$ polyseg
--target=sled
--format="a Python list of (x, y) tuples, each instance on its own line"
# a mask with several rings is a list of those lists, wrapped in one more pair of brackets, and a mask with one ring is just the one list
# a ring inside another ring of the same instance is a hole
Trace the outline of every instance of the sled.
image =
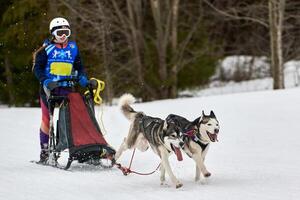
[[(114, 163), (115, 150), (108, 144), (103, 135), (95, 116), (93, 97), (93, 93), (91, 88), (89, 88), (89, 92), (83, 96), (78, 92), (72, 92), (65, 96), (56, 96), (51, 94), (48, 98), (48, 105), (50, 117), (49, 142), (49, 159), (47, 164), (54, 166), (58, 166), (58, 162), (61, 152), (68, 150), (69, 155), (67, 164), (62, 168), (69, 169), (73, 161), (77, 161), (80, 163), (85, 163), (97, 165), (101, 165), (101, 159), (107, 159), (111, 161), (110, 165), (104, 167), (112, 167)], [(54, 131), (53, 115), (54, 109), (58, 104), (59, 110), (58, 119), (56, 125), (56, 130)]]

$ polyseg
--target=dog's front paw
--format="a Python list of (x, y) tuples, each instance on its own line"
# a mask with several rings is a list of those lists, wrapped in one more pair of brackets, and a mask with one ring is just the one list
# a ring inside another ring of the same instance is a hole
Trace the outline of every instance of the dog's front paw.
[(196, 176), (198, 177), (195, 177), (195, 182), (198, 182), (200, 180), (200, 176)]
[(183, 184), (181, 183), (177, 183), (176, 185), (176, 189), (177, 189), (183, 186)]
[(210, 172), (206, 172), (205, 174), (204, 172), (204, 177), (207, 178), (211, 176), (211, 173)]

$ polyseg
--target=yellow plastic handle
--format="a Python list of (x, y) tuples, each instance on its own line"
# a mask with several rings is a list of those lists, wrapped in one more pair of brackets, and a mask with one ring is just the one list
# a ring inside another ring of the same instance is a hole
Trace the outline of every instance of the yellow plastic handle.
[[(94, 89), (93, 90), (94, 99), (93, 99), (95, 103), (96, 104), (100, 105), (103, 101), (100, 95), (100, 92), (104, 90), (105, 88), (105, 82), (95, 78), (91, 78), (90, 80), (93, 80), (97, 81), (97, 87), (98, 88)], [(90, 91), (86, 91), (85, 94), (86, 94)]]

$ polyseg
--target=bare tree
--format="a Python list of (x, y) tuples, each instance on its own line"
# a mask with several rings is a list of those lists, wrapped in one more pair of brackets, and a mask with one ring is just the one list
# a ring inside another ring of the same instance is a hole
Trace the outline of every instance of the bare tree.
[[(197, 59), (203, 52), (190, 51), (189, 46), (196, 31), (202, 19), (201, 14), (198, 10), (191, 15), (185, 15), (191, 18), (184, 23), (181, 23), (185, 26), (186, 36), (178, 40), (178, 33), (183, 27), (178, 28), (180, 19), (183, 21), (184, 6), (189, 5), (196, 8), (200, 5), (193, 2), (186, 2), (178, 0), (170, 0), (164, 1), (154, 0), (150, 0), (151, 9), (155, 27), (155, 37), (153, 40), (155, 41), (158, 67), (159, 67), (158, 72), (160, 80), (162, 84), (159, 90), (160, 94), (160, 98), (175, 98), (177, 95), (178, 73), (191, 63)], [(192, 56), (186, 56), (187, 52), (194, 55)], [(168, 49), (172, 50), (168, 56)], [(180, 14), (180, 6), (182, 11)]]
[[(173, 58), (175, 58), (177, 57), (178, 47), (178, 32), (177, 28), (178, 26), (179, 4), (179, 0), (175, 0), (173, 1), (172, 10), (172, 15), (171, 34), (171, 46)], [(177, 81), (178, 71), (178, 63), (176, 62), (174, 62), (170, 72), (171, 86), (170, 92), (170, 96), (171, 98), (175, 98), (177, 95), (177, 85), (178, 79)]]
[[(126, 88), (123, 83), (129, 83), (136, 88), (134, 92), (141, 95), (146, 100), (165, 98), (174, 98), (177, 94), (177, 81), (178, 73), (186, 66), (197, 59), (201, 53), (189, 49), (189, 45), (200, 24), (201, 18), (197, 10), (191, 15), (185, 15), (190, 18), (186, 23), (183, 17), (184, 10), (180, 12), (180, 7), (187, 4), (190, 4), (197, 7), (198, 3), (193, 3), (176, 0), (139, 0), (141, 1), (127, 0), (120, 1), (112, 0), (106, 0), (100, 1), (94, 0), (90, 0), (85, 4), (75, 7), (67, 0), (61, 0), (59, 1), (80, 19), (77, 23), (79, 28), (78, 32), (83, 29), (93, 32), (92, 40), (86, 39), (84, 43), (90, 43), (89, 48), (98, 53), (102, 68), (104, 67), (107, 81), (112, 86), (118, 91), (122, 88)], [(185, 37), (178, 38), (179, 25), (184, 26)], [(109, 30), (104, 35), (102, 30)], [(185, 23), (179, 23), (180, 20)], [(112, 49), (108, 52), (106, 49)], [(188, 52), (189, 56), (185, 56)]]
[[(285, 4), (285, 0), (270, 0), (267, 7), (264, 2), (255, 5), (255, 3), (251, 4), (242, 3), (241, 7), (233, 7), (227, 10), (219, 9), (208, 0), (203, 0), (206, 4), (218, 13), (228, 18), (236, 20), (242, 20), (252, 22), (261, 25), (269, 30), (270, 38), (269, 44), (270, 44), (269, 53), (271, 61), (271, 65), (273, 81), (273, 89), (279, 89), (284, 88), (283, 57), (283, 50), (282, 37), (284, 18)], [(265, 10), (269, 17), (263, 15), (261, 16), (253, 12), (253, 8)]]
[(269, 18), (271, 42), (270, 41), (271, 47), (271, 62), (273, 81), (273, 88), (276, 89), (283, 89), (284, 87), (284, 82), (283, 63), (282, 42), (282, 37), (283, 25), (285, 6), (285, 0), (269, 0)]
[[(75, 1), (60, 0), (60, 3), (71, 11), (71, 16), (77, 16), (77, 18), (71, 17), (73, 21), (72, 28), (79, 34), (80, 30), (82, 33), (82, 29), (86, 29), (89, 31), (86, 38), (81, 39), (88, 44), (83, 46), (82, 44), (83, 50), (92, 52), (95, 57), (97, 61), (103, 61), (95, 63), (94, 69), (98, 69), (99, 73), (104, 75), (106, 84), (106, 88), (105, 92), (108, 102), (111, 103), (114, 96), (114, 91), (112, 73), (110, 66), (112, 61), (111, 48), (110, 28), (109, 26), (110, 22), (106, 16), (105, 9), (105, 5), (100, 1), (93, 1), (92, 3), (88, 3), (83, 6), (78, 6), (78, 3), (74, 3)], [(96, 72), (95, 70), (92, 71)]]
[(98, 1), (97, 2), (97, 7), (99, 11), (99, 16), (100, 14), (102, 20), (100, 24), (101, 28), (101, 33), (100, 37), (101, 35), (102, 50), (101, 48), (102, 53), (103, 65), (105, 70), (105, 74), (106, 82), (109, 84), (106, 84), (106, 89), (107, 99), (110, 104), (112, 103), (112, 100), (114, 96), (114, 91), (112, 77), (112, 73), (109, 67), (111, 65), (112, 61), (112, 54), (111, 56), (112, 50), (111, 41), (109, 29), (109, 23), (106, 17), (105, 16), (103, 8), (104, 9), (105, 9), (102, 4)]

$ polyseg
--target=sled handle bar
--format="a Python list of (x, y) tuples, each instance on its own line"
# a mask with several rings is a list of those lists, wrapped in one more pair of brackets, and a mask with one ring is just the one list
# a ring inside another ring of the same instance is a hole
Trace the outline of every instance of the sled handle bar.
[(63, 79), (61, 80), (56, 81), (58, 82), (73, 82), (77, 83), (79, 80), (79, 78), (77, 77), (72, 77), (70, 78)]
[(50, 97), (48, 99), (49, 102), (53, 101), (64, 100), (68, 100), (68, 97), (66, 96), (60, 96), (50, 95)]
[[(68, 83), (72, 83), (73, 85), (74, 86), (78, 84), (79, 78), (77, 77), (71, 77), (73, 78), (68, 78), (56, 81), (58, 83), (66, 82)], [(91, 87), (91, 83), (89, 80), (88, 83), (86, 87), (89, 88)], [(60, 87), (59, 83), (55, 88), (52, 89), (54, 89), (58, 87)]]
[[(73, 78), (68, 78), (56, 81), (59, 82), (71, 82), (75, 84), (73, 85), (78, 84), (80, 83), (78, 83), (79, 79), (78, 77), (71, 77)], [(88, 83), (86, 87), (88, 88), (91, 87), (91, 80), (92, 79), (88, 80)]]

